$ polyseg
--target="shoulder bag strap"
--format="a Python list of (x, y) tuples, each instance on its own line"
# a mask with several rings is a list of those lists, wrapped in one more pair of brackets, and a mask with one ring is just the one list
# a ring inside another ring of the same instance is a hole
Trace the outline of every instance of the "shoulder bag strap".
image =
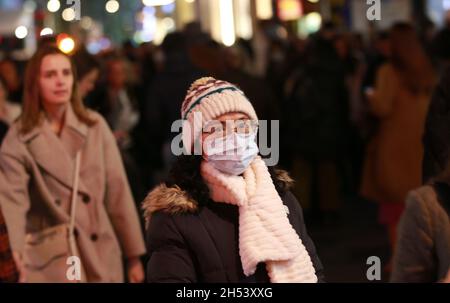
[(71, 247), (70, 247), (72, 254), (73, 255), (76, 251), (74, 237), (75, 222), (76, 210), (78, 190), (79, 180), (79, 175), (81, 156), (81, 150), (77, 152), (76, 157), (74, 173), (72, 192), (71, 201), (70, 222), (69, 225), (69, 242)]

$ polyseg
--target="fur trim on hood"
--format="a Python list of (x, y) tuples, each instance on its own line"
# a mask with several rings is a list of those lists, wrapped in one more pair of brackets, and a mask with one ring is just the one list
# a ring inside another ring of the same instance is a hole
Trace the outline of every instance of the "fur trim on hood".
[[(194, 213), (198, 211), (198, 203), (190, 197), (189, 193), (182, 189), (176, 185), (168, 187), (163, 183), (152, 190), (143, 201), (142, 208), (144, 211), (144, 216), (147, 226), (153, 212), (162, 211), (173, 215), (175, 214)], [(292, 187), (294, 182), (286, 171), (278, 169), (275, 169), (273, 178), (274, 182), (278, 188), (283, 191), (287, 191)]]

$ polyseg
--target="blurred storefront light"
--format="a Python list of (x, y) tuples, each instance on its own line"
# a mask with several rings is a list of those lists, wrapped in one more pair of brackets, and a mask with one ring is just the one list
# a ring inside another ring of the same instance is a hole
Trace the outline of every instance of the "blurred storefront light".
[(200, 6), (200, 0), (195, 3), (194, 1), (178, 0), (176, 3), (176, 9), (173, 15), (173, 17), (175, 21), (177, 27), (182, 28), (187, 24), (192, 22), (197, 21), (201, 18), (197, 14), (197, 10)]
[(252, 20), (251, 15), (250, 0), (239, 0), (235, 2), (235, 17), (236, 35), (242, 38), (246, 39), (250, 39), (253, 35)]
[(168, 17), (167, 17), (162, 20), (164, 26), (168, 32), (173, 31), (175, 28), (175, 22), (172, 18)]
[(33, 13), (36, 10), (37, 6), (36, 2), (35, 2), (31, 0), (26, 0), (23, 5), (24, 12), (25, 11), (29, 13)]
[(308, 14), (302, 18), (298, 21), (298, 32), (300, 37), (305, 38), (310, 34), (317, 32), (320, 28), (322, 23), (322, 17), (319, 13), (315, 12), (313, 12)]
[(75, 48), (75, 42), (73, 38), (66, 34), (59, 34), (57, 38), (57, 44), (59, 49), (63, 52), (67, 54), (71, 53)]
[(302, 3), (298, 0), (278, 0), (277, 5), (278, 15), (281, 20), (286, 21), (296, 20), (300, 18), (303, 14), (303, 10)]
[(443, 6), (444, 10), (450, 10), (450, 0), (443, 0)]
[(175, 2), (165, 5), (161, 6), (161, 9), (164, 14), (172, 14), (175, 10)]
[(142, 10), (136, 14), (136, 21), (138, 25), (138, 29), (133, 36), (133, 40), (138, 44), (145, 42), (153, 41), (156, 33), (157, 29), (156, 8), (149, 6), (145, 6)]
[(256, 3), (256, 14), (258, 19), (264, 19), (262, 20), (271, 19), (273, 16), (273, 11), (272, 0), (257, 0)]
[(74, 20), (75, 18), (75, 12), (73, 8), (67, 8), (63, 10), (62, 15), (63, 20), (67, 21), (69, 22)]
[(22, 26), (18, 26), (15, 30), (15, 36), (19, 39), (24, 39), (28, 34), (28, 30), (25, 26), (21, 25)]
[(40, 36), (53, 35), (53, 30), (51, 28), (47, 27), (45, 28), (43, 28), (40, 33)]
[(232, 46), (235, 42), (237, 37), (250, 40), (253, 35), (253, 19), (251, 7), (252, 0), (204, 0), (197, 2), (200, 4), (199, 9), (199, 18), (203, 29), (211, 34), (211, 36), (214, 40), (227, 46)]
[(308, 31), (311, 33), (318, 31), (320, 28), (322, 20), (322, 18), (320, 14), (316, 12), (312, 12), (305, 16), (305, 20)]
[(139, 34), (139, 36), (141, 43), (144, 42), (150, 42), (154, 40), (154, 33), (144, 32), (145, 31), (140, 31)]
[(89, 16), (85, 16), (81, 18), (80, 25), (84, 30), (89, 30), (91, 28), (93, 23), (92, 18), (89, 17)]
[(87, 49), (90, 54), (97, 54), (101, 51), (101, 47), (99, 43), (94, 41), (87, 44)]
[(235, 40), (234, 16), (233, 13), (233, 2), (230, 0), (219, 0), (219, 9), (220, 21), (221, 37), (222, 41), (225, 46), (230, 46), (234, 44)]
[(102, 50), (109, 49), (112, 45), (111, 40), (105, 37), (102, 37), (99, 41), (100, 46)]
[(427, 14), (433, 23), (438, 27), (440, 27), (444, 25), (446, 21), (446, 15), (448, 10), (449, 12), (450, 8), (450, 0), (428, 0), (426, 1), (427, 7)]
[(47, 9), (51, 12), (55, 12), (59, 10), (60, 8), (60, 1), (58, 0), (49, 0), (47, 4)]
[(145, 15), (150, 15), (154, 16), (156, 14), (156, 10), (155, 8), (150, 6), (147, 6), (142, 9), (142, 13)]
[(105, 8), (108, 13), (115, 13), (119, 10), (120, 6), (118, 1), (114, 0), (110, 0), (105, 4)]

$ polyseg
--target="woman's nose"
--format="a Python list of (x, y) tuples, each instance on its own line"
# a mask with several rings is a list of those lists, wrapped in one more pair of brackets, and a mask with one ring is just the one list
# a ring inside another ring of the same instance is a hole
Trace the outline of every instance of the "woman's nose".
[(64, 77), (63, 75), (59, 75), (56, 77), (56, 81), (57, 85), (63, 85), (64, 83)]

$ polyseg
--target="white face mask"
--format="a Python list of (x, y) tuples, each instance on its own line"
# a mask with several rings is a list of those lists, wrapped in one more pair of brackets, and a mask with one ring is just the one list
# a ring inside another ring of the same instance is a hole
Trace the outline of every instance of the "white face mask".
[(207, 138), (205, 142), (204, 151), (204, 156), (205, 160), (212, 164), (214, 167), (224, 173), (232, 175), (239, 175), (243, 173), (258, 154), (259, 150), (255, 140), (256, 138), (256, 132), (247, 134), (241, 134), (233, 132), (222, 137), (211, 139)]

